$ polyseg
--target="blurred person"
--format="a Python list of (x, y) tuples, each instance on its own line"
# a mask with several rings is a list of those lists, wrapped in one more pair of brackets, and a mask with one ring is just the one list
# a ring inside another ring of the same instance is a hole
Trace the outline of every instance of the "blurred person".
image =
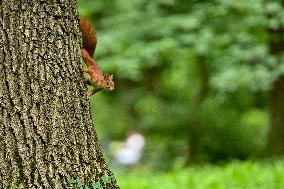
[(115, 159), (119, 164), (127, 166), (130, 165), (134, 165), (138, 163), (141, 159), (145, 143), (145, 139), (143, 135), (140, 132), (136, 131), (131, 131), (125, 141), (123, 143), (113, 142), (112, 147), (112, 152), (114, 155)]

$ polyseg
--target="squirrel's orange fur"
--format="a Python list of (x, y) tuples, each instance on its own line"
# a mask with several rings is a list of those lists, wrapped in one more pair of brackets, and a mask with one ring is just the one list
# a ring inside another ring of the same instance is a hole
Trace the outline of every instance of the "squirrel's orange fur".
[(87, 95), (89, 97), (94, 94), (98, 91), (104, 88), (110, 90), (108, 91), (112, 91), (114, 88), (113, 76), (104, 75), (98, 64), (97, 64), (93, 58), (93, 57), (96, 47), (97, 40), (96, 39), (96, 34), (92, 27), (91, 23), (85, 18), (81, 16), (80, 21), (80, 30), (83, 39), (82, 56), (88, 68), (84, 68), (80, 65), (80, 69), (85, 72), (89, 75), (89, 77), (86, 81), (91, 84), (95, 88), (90, 91), (89, 91)]
[(96, 47), (97, 41), (96, 37), (96, 33), (93, 29), (91, 23), (84, 17), (80, 17), (80, 31), (82, 35), (83, 41), (83, 48), (85, 48), (89, 53), (91, 57), (93, 57)]

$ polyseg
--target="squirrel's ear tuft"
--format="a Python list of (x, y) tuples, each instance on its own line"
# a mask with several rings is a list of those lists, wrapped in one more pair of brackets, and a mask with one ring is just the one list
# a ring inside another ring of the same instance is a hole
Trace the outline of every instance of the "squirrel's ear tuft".
[(97, 40), (96, 37), (96, 33), (92, 26), (91, 22), (84, 17), (80, 17), (80, 26), (79, 26), (81, 34), (82, 34), (83, 42), (83, 48), (87, 50), (91, 57), (93, 57), (96, 47)]

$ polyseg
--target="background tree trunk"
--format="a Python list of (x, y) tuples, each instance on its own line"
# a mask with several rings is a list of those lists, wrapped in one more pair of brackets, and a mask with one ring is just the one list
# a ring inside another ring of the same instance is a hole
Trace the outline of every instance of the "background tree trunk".
[[(108, 168), (102, 154), (100, 146), (92, 124), (89, 103), (86, 97), (86, 89), (83, 83), (83, 77), (78, 67), (81, 63), (80, 36), (78, 25), (79, 17), (77, 12), (75, 0), (47, 1), (18, 1), (2, 0), (0, 4), (0, 127), (0, 188), (8, 188), (13, 185), (19, 188), (71, 188), (67, 180), (69, 177), (78, 179), (84, 183), (99, 182), (102, 176), (111, 176), (112, 174)], [(111, 184), (104, 184), (102, 188), (118, 188), (115, 179), (111, 179)]]
[(269, 142), (268, 149), (270, 153), (275, 154), (283, 154), (284, 152), (284, 76), (282, 76), (275, 82), (273, 88), (271, 98), (272, 98), (271, 109), (271, 126), (269, 138)]
[(197, 61), (198, 70), (200, 78), (200, 83), (196, 93), (193, 97), (191, 107), (191, 112), (188, 130), (189, 136), (189, 151), (187, 155), (187, 161), (186, 159), (188, 165), (194, 163), (196, 163), (198, 151), (200, 150), (200, 141), (202, 133), (201, 134), (202, 126), (202, 107), (205, 100), (207, 96), (209, 88), (209, 81), (208, 64), (206, 61), (206, 57), (202, 56), (198, 56), (200, 57), (197, 57), (198, 63)]
[[(284, 152), (284, 75), (282, 75), (274, 82), (271, 94), (271, 99), (272, 99), (271, 103), (270, 112), (270, 122), (271, 126), (270, 130), (269, 139), (267, 147), (269, 152), (276, 155), (279, 154), (283, 154)], [(279, 28), (275, 29), (269, 29), (270, 37), (270, 52), (276, 56), (280, 56), (284, 51), (284, 26), (280, 26)], [(284, 2), (283, 0), (281, 1), (282, 7), (284, 6)], [(279, 64), (283, 64), (284, 63), (279, 60)]]

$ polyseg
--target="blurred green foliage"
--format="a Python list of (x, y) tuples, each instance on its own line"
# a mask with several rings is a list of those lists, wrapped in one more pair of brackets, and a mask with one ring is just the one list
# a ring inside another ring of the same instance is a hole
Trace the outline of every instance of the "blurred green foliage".
[(175, 162), (175, 158), (186, 155), (189, 147), (188, 142), (190, 124), (196, 114), (195, 98), (202, 84), (202, 73), (197, 69), (200, 62), (200, 56), (205, 61), (208, 71), (208, 90), (202, 103), (198, 104), (199, 121), (202, 126), (198, 156), (200, 160), (216, 161), (231, 158), (245, 158), (262, 154), (266, 141), (268, 126), (269, 91), (273, 82), (284, 72), (283, 55), (272, 55), (269, 50), (269, 41), (274, 40), (269, 36), (268, 29), (277, 29), (284, 23), (284, 12), (280, 1), (246, 0), (231, 1), (223, 0), (158, 0), (154, 1), (142, 0), (115, 0), (111, 1), (97, 0), (78, 0), (79, 13), (93, 21), (97, 32), (98, 42), (95, 58), (105, 72), (114, 74), (115, 78), (116, 89), (114, 93), (106, 93), (102, 92), (92, 97), (92, 110), (99, 137), (102, 141), (109, 140), (122, 140), (129, 130), (139, 130), (146, 136), (147, 144), (145, 161), (151, 162), (153, 167), (168, 168), (170, 164)]

